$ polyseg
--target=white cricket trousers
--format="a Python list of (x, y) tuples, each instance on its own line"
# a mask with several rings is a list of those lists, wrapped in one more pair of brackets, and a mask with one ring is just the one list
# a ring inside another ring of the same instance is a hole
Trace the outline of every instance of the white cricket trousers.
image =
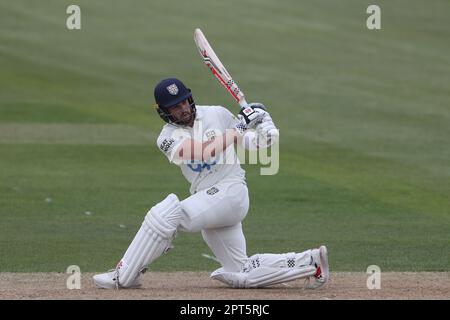
[(247, 258), (246, 249), (246, 243), (242, 228), (241, 222), (247, 214), (249, 207), (248, 189), (245, 183), (241, 181), (237, 182), (224, 182), (217, 184), (210, 188), (198, 192), (182, 201), (180, 204), (185, 214), (178, 230), (188, 232), (196, 232), (201, 231), (203, 238), (223, 267), (228, 272), (239, 272)]

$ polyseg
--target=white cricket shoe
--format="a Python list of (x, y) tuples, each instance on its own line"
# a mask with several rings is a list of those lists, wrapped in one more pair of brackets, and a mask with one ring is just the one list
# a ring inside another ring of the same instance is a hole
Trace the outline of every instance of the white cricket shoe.
[[(99, 288), (106, 289), (113, 289), (126, 288), (122, 286), (121, 286), (118, 280), (118, 274), (117, 270), (112, 270), (110, 271), (105, 273), (99, 274), (93, 276), (93, 281), (95, 285)], [(141, 285), (139, 281), (139, 277), (137, 277), (130, 286), (126, 287), (127, 288), (137, 288), (141, 287)]]
[[(315, 249), (312, 251), (313, 263), (316, 268), (316, 273), (311, 277), (307, 278), (305, 285), (305, 288), (310, 289), (315, 289), (319, 288), (323, 286), (328, 282), (329, 278), (329, 266), (328, 261), (327, 250), (326, 246), (320, 246), (319, 249)], [(311, 279), (314, 281), (311, 284)]]

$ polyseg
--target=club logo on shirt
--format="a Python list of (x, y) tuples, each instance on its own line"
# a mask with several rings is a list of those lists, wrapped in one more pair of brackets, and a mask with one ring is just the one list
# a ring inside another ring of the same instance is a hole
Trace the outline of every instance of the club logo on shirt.
[(216, 134), (215, 130), (211, 129), (213, 130), (210, 130), (206, 132), (205, 133), (206, 139), (209, 141), (213, 141), (215, 139), (216, 135)]
[(205, 192), (209, 195), (213, 195), (217, 193), (218, 191), (219, 193), (219, 189), (215, 187), (213, 187), (209, 189)]
[(175, 96), (176, 95), (178, 94), (179, 90), (177, 86), (175, 85), (177, 84), (172, 84), (166, 87), (166, 88), (170, 94)]
[(161, 143), (160, 148), (163, 152), (167, 152), (171, 146), (175, 141), (174, 139), (163, 139), (165, 140)]

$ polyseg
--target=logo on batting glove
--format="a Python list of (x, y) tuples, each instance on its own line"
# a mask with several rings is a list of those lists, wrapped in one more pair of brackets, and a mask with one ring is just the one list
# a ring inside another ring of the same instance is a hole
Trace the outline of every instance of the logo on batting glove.
[(248, 107), (244, 109), (243, 108), (242, 113), (246, 116), (248, 116), (255, 112), (251, 107)]

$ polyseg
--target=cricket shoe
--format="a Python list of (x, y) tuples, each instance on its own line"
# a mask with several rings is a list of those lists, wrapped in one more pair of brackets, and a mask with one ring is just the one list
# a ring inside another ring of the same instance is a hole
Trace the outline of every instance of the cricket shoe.
[(305, 282), (305, 289), (317, 289), (323, 286), (328, 282), (329, 278), (329, 268), (327, 250), (326, 246), (320, 246), (319, 249), (312, 249), (312, 263), (316, 268), (316, 273), (312, 276), (307, 278)]
[[(113, 289), (126, 288), (120, 285), (118, 271), (117, 269), (113, 269), (105, 273), (99, 274), (93, 276), (93, 283), (94, 283), (96, 287), (103, 289)], [(141, 287), (141, 285), (139, 281), (139, 276), (130, 284), (132, 285), (125, 287), (128, 288), (137, 288)]]

